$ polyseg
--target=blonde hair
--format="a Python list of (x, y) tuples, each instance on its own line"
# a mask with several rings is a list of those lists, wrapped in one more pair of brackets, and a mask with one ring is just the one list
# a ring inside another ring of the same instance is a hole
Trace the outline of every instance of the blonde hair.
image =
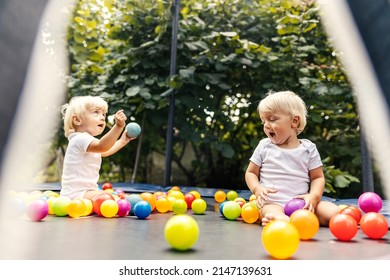
[(293, 92), (289, 91), (282, 91), (278, 92), (269, 92), (267, 96), (263, 99), (260, 102), (257, 109), (259, 114), (274, 112), (280, 112), (290, 114), (292, 118), (299, 115), (299, 123), (297, 127), (297, 134), (299, 134), (303, 131), (305, 127), (307, 122), (306, 118), (307, 114), (306, 106), (304, 102), (298, 95)]
[(60, 110), (62, 114), (64, 123), (64, 129), (65, 137), (68, 137), (71, 133), (75, 132), (75, 129), (73, 121), (73, 116), (81, 117), (88, 109), (96, 107), (103, 110), (106, 114), (108, 110), (108, 105), (106, 101), (102, 98), (98, 96), (77, 96), (72, 98), (69, 102), (61, 106)]

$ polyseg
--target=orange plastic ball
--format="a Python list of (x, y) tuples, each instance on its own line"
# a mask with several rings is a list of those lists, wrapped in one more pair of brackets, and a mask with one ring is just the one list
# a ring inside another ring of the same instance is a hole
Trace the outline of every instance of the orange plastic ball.
[(214, 198), (216, 202), (221, 203), (226, 200), (226, 193), (222, 190), (217, 190), (214, 194)]
[(303, 240), (309, 240), (313, 238), (318, 232), (320, 226), (318, 218), (314, 213), (306, 209), (300, 209), (293, 212), (290, 217), (290, 221), (298, 230), (300, 235), (300, 239)]
[(341, 213), (337, 214), (331, 218), (329, 224), (329, 228), (331, 232), (338, 240), (345, 241), (349, 241), (355, 237), (357, 233), (358, 229), (358, 225), (355, 219), (351, 216), (347, 214), (346, 214)]
[(259, 210), (256, 206), (256, 205), (250, 202), (245, 204), (244, 204), (241, 209), (241, 216), (243, 220), (247, 223), (255, 223), (259, 218)]
[(360, 221), (360, 227), (364, 234), (370, 238), (371, 239), (380, 239), (387, 234), (389, 225), (388, 224), (387, 220), (384, 215), (381, 214), (376, 212), (368, 212), (363, 215)]
[(152, 211), (155, 210), (156, 204), (156, 200), (157, 200), (155, 195), (149, 192), (143, 192), (145, 193), (141, 193), (140, 195), (143, 200), (149, 202), (150, 205), (152, 209)]
[(162, 197), (156, 201), (156, 210), (161, 213), (165, 213), (169, 211), (171, 208), (171, 204), (169, 200), (165, 197)]
[(84, 215), (84, 214), (86, 210), (86, 206), (83, 200), (81, 199), (73, 199), (69, 204), (67, 210), (69, 216), (73, 218), (78, 218)]

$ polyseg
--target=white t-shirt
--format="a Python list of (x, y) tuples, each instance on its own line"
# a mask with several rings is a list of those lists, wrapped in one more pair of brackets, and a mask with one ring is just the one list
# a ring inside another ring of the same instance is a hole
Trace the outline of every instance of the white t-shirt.
[(77, 132), (71, 134), (68, 139), (69, 141), (64, 160), (60, 195), (66, 196), (72, 199), (83, 197), (86, 191), (98, 189), (99, 171), (101, 166), (102, 158), (100, 153), (95, 153), (87, 152), (87, 149), (91, 142), (96, 139), (96, 138), (87, 133), (81, 133)]
[(296, 149), (284, 149), (280, 148), (271, 142), (267, 137), (259, 142), (250, 160), (261, 168), (259, 180), (264, 187), (277, 189), (279, 191), (273, 194), (269, 194), (269, 198), (268, 202), (276, 203), (283, 206), (295, 196), (308, 193), (310, 184), (309, 171), (323, 165), (318, 151), (315, 144), (306, 139), (300, 139), (301, 144)]

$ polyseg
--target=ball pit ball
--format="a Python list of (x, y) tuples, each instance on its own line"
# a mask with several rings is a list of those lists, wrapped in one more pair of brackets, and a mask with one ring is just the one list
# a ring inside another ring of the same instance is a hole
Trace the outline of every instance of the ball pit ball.
[(247, 223), (255, 223), (259, 218), (259, 210), (255, 204), (251, 203), (247, 203), (243, 205), (241, 209), (241, 216), (243, 220)]
[(362, 216), (361, 210), (358, 207), (354, 206), (346, 206), (340, 210), (340, 214), (341, 213), (347, 214), (351, 216), (355, 219), (358, 224), (360, 223), (360, 220)]
[(93, 213), (93, 204), (91, 199), (84, 198), (82, 199), (85, 205), (85, 211), (82, 216), (88, 216)]
[(74, 199), (69, 203), (68, 207), (67, 212), (68, 210), (68, 215), (73, 218), (78, 218), (84, 215), (86, 211), (86, 207), (85, 202), (81, 199)]
[(222, 202), (219, 206), (219, 211), (222, 216), (224, 216), (223, 212), (223, 208), (227, 201)]
[(165, 197), (160, 197), (162, 198), (157, 199), (156, 204), (156, 208), (159, 213), (165, 213), (169, 211), (171, 207), (170, 201)]
[(120, 217), (123, 217), (128, 215), (130, 213), (131, 205), (129, 201), (125, 199), (119, 199), (118, 201), (117, 199), (118, 209), (117, 215)]
[(151, 213), (152, 209), (150, 205), (147, 201), (139, 201), (134, 207), (134, 215), (138, 217), (140, 219), (146, 219)]
[(152, 209), (152, 211), (155, 210), (156, 204), (156, 196), (153, 194), (149, 192), (143, 192), (145, 193), (141, 193), (140, 195), (143, 200), (149, 202), (150, 205)]
[(355, 219), (351, 216), (347, 214), (346, 214), (341, 213), (337, 214), (331, 218), (329, 224), (329, 228), (331, 232), (338, 240), (343, 241), (349, 241), (355, 237), (357, 233), (358, 229), (358, 225)]
[(387, 220), (384, 215), (381, 214), (376, 212), (370, 212), (363, 214), (360, 223), (360, 227), (364, 234), (371, 239), (380, 239), (387, 234), (389, 225), (388, 224)]
[(172, 189), (168, 192), (167, 197), (167, 198), (174, 197), (176, 199), (184, 199), (184, 195), (181, 191), (177, 190), (172, 190)]
[(196, 199), (202, 198), (201, 197), (201, 196), (199, 192), (195, 190), (190, 191), (189, 193), (194, 195)]
[(223, 214), (224, 217), (229, 220), (236, 220), (241, 214), (241, 208), (239, 204), (237, 202), (233, 201), (227, 201), (224, 205), (222, 210)]
[(126, 133), (128, 137), (133, 138), (138, 137), (141, 132), (141, 128), (139, 124), (134, 122), (131, 122), (126, 125)]
[(302, 240), (309, 240), (311, 239), (318, 233), (320, 225), (318, 218), (314, 213), (306, 209), (298, 209), (291, 214), (290, 218), (290, 222), (298, 229), (301, 241)]
[(383, 203), (381, 197), (377, 194), (373, 192), (366, 192), (362, 194), (361, 194), (358, 199), (358, 205), (361, 210), (366, 213), (371, 212), (378, 212), (382, 209), (382, 205)]
[(196, 214), (204, 214), (207, 208), (207, 204), (205, 200), (201, 198), (197, 199), (195, 199), (192, 203), (191, 207), (192, 211)]
[(178, 214), (180, 215), (175, 215), (170, 218), (165, 225), (164, 231), (164, 235), (165, 239), (170, 246), (174, 249), (180, 251), (185, 251), (190, 249), (194, 246), (198, 239), (199, 235), (199, 228), (198, 224), (194, 218), (189, 215), (185, 214)]
[(221, 203), (226, 200), (226, 193), (222, 190), (217, 190), (214, 194), (214, 198), (216, 202)]
[(114, 217), (118, 213), (119, 207), (116, 201), (115, 200), (107, 199), (108, 200), (104, 200), (101, 204), (100, 209), (101, 216), (105, 217), (106, 218), (110, 218)]
[(53, 201), (52, 208), (54, 214), (60, 217), (69, 215), (68, 214), (68, 206), (71, 201), (71, 199), (65, 196), (62, 196), (58, 197)]
[(111, 194), (107, 193), (104, 192), (97, 195), (92, 198), (93, 208), (94, 212), (99, 216), (102, 216), (101, 210), (101, 206), (104, 201), (109, 200), (115, 200), (113, 196)]
[[(184, 195), (184, 199), (187, 205), (187, 208), (190, 209), (192, 208), (192, 204), (195, 199), (197, 199), (195, 195), (191, 193), (187, 193)], [(200, 199), (199, 197), (198, 199)]]
[(186, 213), (186, 212), (188, 208), (186, 201), (182, 199), (176, 199), (172, 204), (172, 209), (175, 214), (182, 214)]
[(46, 200), (38, 199), (36, 199), (27, 205), (26, 213), (29, 218), (34, 221), (40, 221), (45, 218), (48, 214), (49, 209), (48, 204)]
[(292, 199), (286, 203), (284, 207), (284, 211), (287, 216), (289, 216), (295, 211), (304, 207), (305, 203), (306, 202), (302, 199), (294, 198)]
[(300, 242), (300, 237), (298, 229), (291, 223), (287, 221), (279, 220), (273, 220), (265, 225), (263, 229), (261, 238), (264, 249), (268, 252), (269, 255), (276, 259), (287, 259), (291, 257), (298, 250)]
[(236, 191), (232, 190), (231, 190), (227, 192), (226, 196), (227, 200), (232, 201), (238, 197), (238, 193)]
[(107, 182), (102, 185), (102, 190), (109, 190), (107, 189), (113, 190), (113, 185), (111, 183)]
[(134, 215), (134, 208), (137, 203), (144, 200), (142, 199), (141, 195), (137, 194), (131, 194), (129, 195), (125, 198), (125, 199), (129, 201), (131, 205), (131, 208), (129, 213), (130, 215)]

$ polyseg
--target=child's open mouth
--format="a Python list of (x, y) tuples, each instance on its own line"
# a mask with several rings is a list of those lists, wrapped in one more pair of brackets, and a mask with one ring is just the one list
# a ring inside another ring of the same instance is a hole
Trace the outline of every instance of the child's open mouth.
[(270, 132), (269, 134), (272, 139), (275, 135), (275, 133), (274, 132)]

